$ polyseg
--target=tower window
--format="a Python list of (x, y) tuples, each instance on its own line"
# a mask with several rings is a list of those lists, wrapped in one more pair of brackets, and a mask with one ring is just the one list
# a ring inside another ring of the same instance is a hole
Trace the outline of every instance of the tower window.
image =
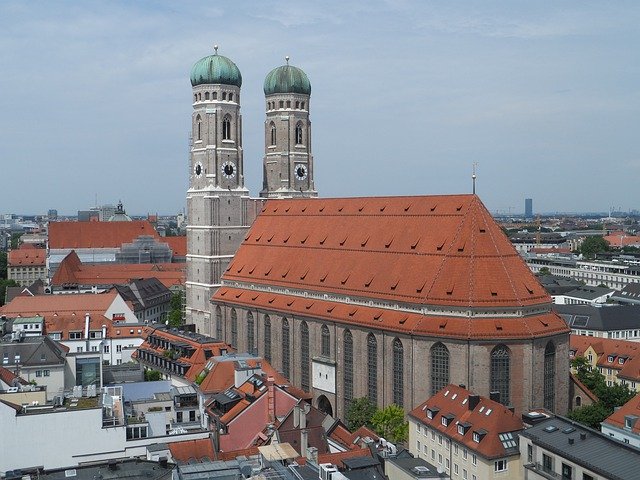
[(305, 102), (303, 102), (305, 101), (301, 102), (301, 109), (303, 109), (304, 111), (305, 107)]
[(222, 94), (222, 100), (226, 100), (227, 98), (227, 94), (228, 93), (224, 92)]
[(197, 130), (197, 140), (201, 140), (201, 118), (199, 114), (196, 118)]
[(302, 321), (301, 326), (301, 386), (303, 390), (308, 391), (310, 390), (310, 386), (309, 379), (310, 375), (309, 360), (309, 331), (308, 326), (306, 322)]
[(205, 92), (205, 100), (209, 100), (210, 95), (209, 92)]
[(216, 100), (217, 98), (217, 92), (213, 92), (212, 95), (212, 99)]
[(227, 140), (231, 139), (231, 123), (230, 118), (231, 117), (227, 116), (223, 119), (223, 140)]
[(322, 325), (321, 332), (321, 352), (322, 356), (329, 357), (330, 355), (330, 334), (329, 329), (326, 325)]
[(271, 140), (271, 145), (274, 146), (276, 145), (276, 128), (274, 123), (273, 122), (270, 124)]
[(229, 93), (229, 101), (233, 101), (233, 93)]
[(202, 96), (201, 93), (198, 93), (198, 100), (202, 100)]
[(287, 108), (290, 108), (291, 106), (291, 101), (288, 100), (286, 103)]
[(280, 109), (284, 108), (284, 101), (280, 100), (279, 103), (279, 108), (282, 108)]
[(197, 94), (194, 94), (194, 102), (198, 101), (197, 100)]
[(298, 101), (296, 101), (295, 108), (298, 109), (299, 109), (300, 105), (300, 102)]
[(295, 136), (296, 144), (299, 145), (303, 144), (303, 130), (302, 125), (300, 122), (296, 125), (295, 132)]

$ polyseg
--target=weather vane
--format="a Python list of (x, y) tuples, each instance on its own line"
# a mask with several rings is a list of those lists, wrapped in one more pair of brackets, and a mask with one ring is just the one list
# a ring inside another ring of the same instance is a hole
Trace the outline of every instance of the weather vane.
[(216, 43), (214, 46), (215, 55), (217, 55), (218, 47), (218, 46)]
[(476, 181), (477, 177), (476, 172), (476, 168), (478, 164), (478, 162), (473, 162), (473, 172), (472, 177), (473, 191), (472, 189), (474, 196), (476, 192)]
[(288, 66), (289, 64), (290, 56), (289, 58), (288, 54), (286, 57), (285, 55), (285, 59)]

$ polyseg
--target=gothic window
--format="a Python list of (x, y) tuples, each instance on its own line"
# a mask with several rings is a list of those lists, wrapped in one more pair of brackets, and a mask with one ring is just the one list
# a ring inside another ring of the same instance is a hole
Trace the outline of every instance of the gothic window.
[(271, 121), (270, 128), (271, 140), (271, 144), (272, 146), (276, 145), (276, 127), (274, 123), (272, 122)]
[(271, 362), (271, 323), (269, 315), (265, 315), (264, 320), (264, 356), (266, 361)]
[(202, 100), (202, 96), (201, 93), (198, 93), (198, 100)]
[(554, 412), (555, 404), (555, 358), (556, 350), (553, 343), (549, 342), (545, 348), (544, 361), (544, 408)]
[(238, 342), (237, 344), (238, 336), (238, 326), (237, 315), (236, 311), (233, 307), (231, 310), (231, 343), (237, 350), (238, 348)]
[(372, 333), (369, 333), (367, 340), (367, 356), (368, 378), (368, 398), (374, 405), (377, 404), (377, 360), (377, 341), (375, 337)]
[(196, 118), (197, 130), (197, 140), (201, 140), (201, 118), (199, 114)]
[(197, 94), (194, 94), (194, 102), (197, 102)]
[(301, 109), (303, 109), (304, 111), (305, 107), (305, 102), (301, 102)]
[(280, 100), (279, 103), (279, 107), (280, 109), (284, 108), (284, 101)]
[(209, 100), (209, 96), (210, 96), (209, 92), (205, 92), (205, 100)]
[(213, 92), (212, 95), (212, 99), (215, 100), (217, 99), (217, 92)]
[(345, 412), (353, 399), (353, 381), (354, 377), (353, 366), (353, 337), (349, 330), (346, 330), (344, 334), (344, 346), (343, 350), (344, 356), (344, 360), (343, 364), (344, 370), (343, 374), (344, 384), (344, 391), (343, 393)]
[(229, 93), (229, 101), (233, 101), (233, 93)]
[(291, 101), (288, 100), (286, 103), (286, 107), (289, 108), (291, 107)]
[(226, 100), (227, 98), (227, 94), (228, 93), (224, 92), (222, 94), (222, 100)]
[(253, 315), (250, 311), (247, 314), (247, 349), (249, 353), (253, 353), (255, 348), (255, 336), (254, 332), (255, 324)]
[(299, 109), (300, 105), (300, 102), (298, 101), (296, 101), (295, 108), (298, 109)]
[(322, 325), (321, 332), (321, 355), (326, 357), (330, 357), (330, 334), (329, 329), (326, 325)]
[(404, 387), (404, 380), (403, 376), (404, 372), (403, 355), (403, 346), (401, 340), (396, 337), (393, 342), (393, 403), (401, 407), (404, 407), (403, 391)]
[(505, 345), (498, 345), (492, 350), (491, 355), (490, 380), (490, 390), (493, 392), (499, 392), (500, 396), (500, 402), (504, 405), (510, 405), (510, 351)]
[(450, 360), (448, 348), (443, 344), (439, 342), (432, 346), (431, 351), (431, 394), (433, 395), (439, 391), (445, 386), (449, 384), (449, 368)]
[(301, 324), (301, 386), (303, 390), (308, 391), (310, 390), (309, 375), (310, 377), (309, 359), (309, 331), (307, 323), (303, 321)]
[(216, 306), (215, 316), (216, 318), (216, 338), (219, 340), (223, 340), (222, 335), (222, 317), (221, 308), (220, 306)]
[(229, 115), (228, 115), (224, 117), (223, 122), (223, 140), (230, 140), (231, 138), (231, 120)]
[(295, 136), (296, 144), (300, 145), (303, 144), (303, 132), (302, 123), (300, 122), (296, 125), (295, 132)]
[(290, 365), (290, 328), (288, 320), (285, 318), (283, 318), (282, 327), (282, 365), (283, 375), (288, 379), (290, 379), (290, 372), (291, 374)]

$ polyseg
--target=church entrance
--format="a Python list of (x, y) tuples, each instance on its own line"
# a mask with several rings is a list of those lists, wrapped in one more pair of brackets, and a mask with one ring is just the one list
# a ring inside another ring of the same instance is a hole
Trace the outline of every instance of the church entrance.
[(331, 403), (325, 395), (321, 395), (318, 399), (317, 402), (317, 408), (321, 411), (331, 416), (333, 416), (333, 411)]

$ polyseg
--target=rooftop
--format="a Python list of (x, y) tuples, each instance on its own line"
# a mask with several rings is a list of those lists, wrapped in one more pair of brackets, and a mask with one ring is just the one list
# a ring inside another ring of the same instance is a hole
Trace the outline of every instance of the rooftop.
[(49, 222), (49, 249), (108, 248), (120, 248), (122, 244), (131, 242), (142, 235), (149, 235), (155, 238), (160, 238), (150, 222), (146, 221), (133, 221), (129, 222)]

